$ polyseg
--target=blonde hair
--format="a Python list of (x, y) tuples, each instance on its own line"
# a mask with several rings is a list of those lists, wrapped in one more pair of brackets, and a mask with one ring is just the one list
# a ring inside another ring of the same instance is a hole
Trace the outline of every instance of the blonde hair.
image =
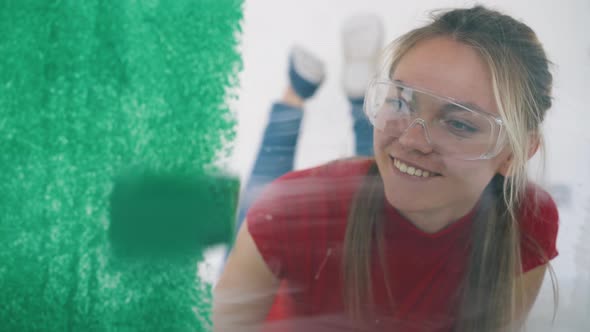
[[(392, 43), (385, 51), (387, 73), (392, 74), (401, 58), (418, 43), (438, 36), (447, 36), (474, 48), (489, 66), (495, 98), (499, 113), (505, 124), (506, 142), (512, 153), (512, 161), (507, 178), (497, 174), (490, 182), (482, 194), (480, 206), (474, 218), (472, 240), (473, 244), (462, 291), (462, 301), (454, 331), (494, 331), (505, 328), (508, 323), (514, 322), (515, 312), (523, 310), (515, 305), (524, 294), (517, 294), (519, 280), (516, 276), (522, 273), (518, 214), (527, 184), (526, 165), (535, 142), (542, 139), (540, 125), (551, 104), (552, 75), (549, 70), (549, 62), (543, 49), (534, 32), (526, 25), (508, 16), (481, 6), (434, 13), (432, 23), (409, 32)], [(366, 318), (373, 302), (369, 259), (375, 237), (380, 263), (384, 267), (382, 224), (380, 213), (384, 199), (383, 185), (376, 166), (368, 173), (352, 204), (348, 219), (343, 258), (344, 294), (349, 314), (354, 318)], [(537, 250), (548, 263), (547, 258), (537, 244)], [(550, 267), (551, 277), (554, 282), (553, 272)]]

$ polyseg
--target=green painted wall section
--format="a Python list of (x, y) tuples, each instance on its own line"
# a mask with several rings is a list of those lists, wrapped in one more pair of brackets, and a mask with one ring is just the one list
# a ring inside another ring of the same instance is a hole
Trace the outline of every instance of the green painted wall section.
[(237, 50), (243, 5), (241, 0), (5, 0), (0, 2), (0, 330), (6, 331), (210, 331), (211, 286), (200, 281), (196, 270), (206, 245), (230, 241), (239, 185), (237, 179), (212, 165), (232, 152), (227, 145), (235, 138), (235, 120), (227, 105), (236, 87), (242, 60)]

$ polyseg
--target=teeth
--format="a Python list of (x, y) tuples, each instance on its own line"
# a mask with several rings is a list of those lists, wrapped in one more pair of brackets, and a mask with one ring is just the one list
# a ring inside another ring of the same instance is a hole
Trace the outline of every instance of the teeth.
[(411, 175), (419, 177), (423, 177), (426, 178), (431, 176), (431, 172), (427, 171), (410, 166), (409, 166), (402, 162), (397, 159), (394, 159), (394, 166), (400, 170), (402, 172)]

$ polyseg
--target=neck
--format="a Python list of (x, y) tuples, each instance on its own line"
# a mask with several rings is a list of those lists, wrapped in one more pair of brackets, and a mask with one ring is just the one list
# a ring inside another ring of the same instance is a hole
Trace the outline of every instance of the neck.
[(471, 211), (475, 205), (477, 201), (473, 202), (470, 202), (461, 206), (448, 207), (428, 210), (416, 211), (403, 211), (399, 210), (399, 213), (408, 220), (416, 227), (424, 232), (431, 234), (436, 233), (453, 224)]

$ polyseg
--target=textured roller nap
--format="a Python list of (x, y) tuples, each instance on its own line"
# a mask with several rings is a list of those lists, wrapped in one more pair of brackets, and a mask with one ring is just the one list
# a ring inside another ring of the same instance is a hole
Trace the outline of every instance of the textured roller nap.
[(241, 63), (236, 47), (242, 15), (242, 2), (237, 0), (102, 0), (68, 1), (42, 0), (9, 0), (0, 2), (0, 300), (0, 331), (209, 331), (211, 287), (198, 279), (197, 268), (205, 245), (229, 241), (239, 185), (237, 179), (214, 167), (214, 163), (228, 154), (227, 144), (234, 138), (234, 120), (227, 106)]

